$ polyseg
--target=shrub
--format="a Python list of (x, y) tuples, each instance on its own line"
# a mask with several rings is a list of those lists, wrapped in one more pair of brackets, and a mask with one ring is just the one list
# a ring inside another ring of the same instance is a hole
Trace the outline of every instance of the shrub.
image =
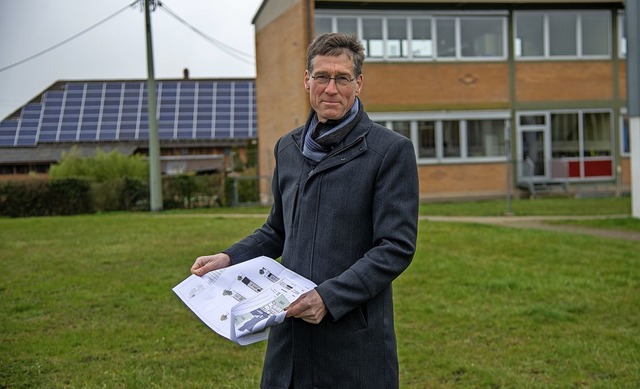
[(148, 179), (149, 163), (143, 157), (138, 155), (126, 156), (116, 151), (112, 151), (108, 153), (98, 150), (97, 154), (93, 157), (82, 157), (76, 149), (72, 149), (70, 153), (64, 155), (58, 164), (51, 166), (49, 177), (54, 180), (73, 177), (83, 177), (91, 179), (98, 183), (126, 177), (144, 180)]
[(7, 182), (0, 185), (0, 215), (4, 216), (17, 217), (63, 215), (68, 215), (84, 213), (92, 213), (94, 209), (92, 203), (90, 185), (87, 180), (79, 179), (67, 179), (55, 181), (37, 179), (28, 181), (14, 182)]
[(89, 182), (86, 180), (69, 178), (55, 181), (50, 181), (48, 185), (49, 189), (48, 198), (49, 215), (67, 215), (93, 213), (94, 209), (91, 197), (91, 190)]
[(96, 211), (120, 211), (118, 210), (132, 211), (149, 210), (149, 191), (148, 182), (140, 179), (125, 177), (92, 184), (92, 192)]
[(252, 175), (236, 175), (227, 177), (225, 181), (225, 206), (235, 206), (243, 204), (253, 204), (259, 202), (258, 176)]
[(223, 192), (222, 188), (223, 176), (220, 174), (212, 175), (187, 175), (169, 176), (163, 178), (163, 189), (164, 207), (168, 209), (175, 208), (190, 208), (213, 207), (222, 205), (220, 200)]
[(64, 155), (59, 164), (50, 167), (50, 178), (55, 182), (73, 177), (81, 177), (92, 182), (91, 189), (93, 200), (92, 209), (98, 211), (139, 210), (149, 209), (148, 200), (149, 195), (148, 180), (149, 163), (140, 155), (126, 156), (116, 151), (106, 153), (100, 149), (94, 157), (82, 157), (75, 148), (69, 153)]

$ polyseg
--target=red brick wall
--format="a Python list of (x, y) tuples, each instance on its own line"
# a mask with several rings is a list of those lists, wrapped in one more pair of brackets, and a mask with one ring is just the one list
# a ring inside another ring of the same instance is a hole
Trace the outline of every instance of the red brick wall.
[(363, 68), (364, 82), (361, 98), (369, 111), (417, 110), (452, 109), (459, 109), (499, 107), (507, 107), (509, 102), (509, 93), (508, 64), (504, 63), (365, 63)]
[(550, 62), (519, 62), (516, 66), (516, 99), (520, 102), (573, 100), (604, 100), (613, 98), (613, 68), (610, 61), (574, 61), (570, 62), (560, 61)]
[(506, 192), (506, 176), (507, 172), (505, 163), (484, 163), (480, 164), (427, 165), (420, 165), (418, 169), (419, 173), (421, 198), (436, 198), (444, 196), (460, 197), (466, 195), (476, 196), (480, 197), (487, 196), (494, 196)]
[[(256, 51), (257, 75), (256, 79), (257, 121), (259, 136), (258, 152), (259, 158), (259, 174), (263, 176), (271, 176), (274, 165), (273, 148), (277, 140), (286, 133), (305, 122), (309, 109), (309, 99), (304, 89), (304, 71), (306, 67), (306, 51), (308, 46), (306, 1), (296, 0), (291, 7), (261, 30), (256, 32)], [(270, 202), (266, 195), (271, 190), (267, 187), (269, 180), (261, 180), (261, 202)], [(276, 7), (278, 2), (271, 1)]]

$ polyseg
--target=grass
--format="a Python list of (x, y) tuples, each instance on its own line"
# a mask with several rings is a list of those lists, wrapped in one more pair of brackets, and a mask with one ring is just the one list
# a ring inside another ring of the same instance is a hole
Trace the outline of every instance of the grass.
[[(158, 214), (126, 213), (46, 218), (0, 219), (0, 388), (258, 388), (265, 343), (240, 347), (218, 336), (197, 320), (170, 290), (185, 277), (196, 256), (219, 251), (261, 225), (261, 217), (227, 218), (224, 213), (172, 212)], [(640, 263), (636, 242), (563, 233), (470, 224), (422, 221), (417, 254), (411, 266), (394, 284), (402, 388), (623, 388), (640, 386)], [(456, 214), (462, 210), (482, 215), (499, 206), (483, 202), (471, 204), (424, 205), (422, 210)], [(514, 204), (514, 209), (529, 214), (535, 207), (585, 210), (583, 200), (544, 200), (534, 200), (535, 206)], [(613, 214), (621, 214), (628, 205), (607, 198), (588, 201), (594, 212), (609, 208)]]
[[(468, 202), (426, 202), (420, 205), (420, 214), (432, 216), (504, 216), (508, 211), (515, 216), (555, 216), (616, 215), (629, 215), (631, 211), (631, 199), (626, 197), (588, 198), (551, 197), (533, 200), (525, 199), (512, 199), (508, 205), (506, 199), (496, 199)], [(211, 208), (207, 209), (196, 209), (190, 210), (166, 211), (170, 214), (176, 213), (183, 214), (228, 214), (231, 210), (227, 208)], [(252, 215), (268, 214), (270, 208), (266, 207), (254, 206), (256, 207), (242, 207), (233, 209), (233, 213)]]
[(515, 216), (560, 216), (564, 215), (571, 216), (598, 215), (629, 215), (631, 211), (631, 201), (629, 197), (589, 198), (579, 198), (558, 197), (532, 200), (524, 199), (512, 199), (509, 206), (506, 199), (469, 202), (432, 202), (421, 205), (420, 211), (421, 215), (442, 216), (502, 216), (506, 214), (509, 208), (511, 214)]
[(629, 217), (624, 218), (616, 218), (577, 220), (564, 220), (552, 223), (555, 224), (562, 224), (573, 225), (583, 227), (602, 229), (627, 231), (640, 233), (640, 219)]

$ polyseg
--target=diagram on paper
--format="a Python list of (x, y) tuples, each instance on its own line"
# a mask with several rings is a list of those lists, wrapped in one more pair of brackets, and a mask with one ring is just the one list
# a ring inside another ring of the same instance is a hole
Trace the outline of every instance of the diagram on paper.
[(244, 345), (267, 339), (269, 327), (284, 322), (286, 315), (285, 309), (303, 293), (313, 289), (316, 285), (309, 280), (289, 270), (273, 259), (266, 257), (259, 257), (222, 269), (207, 273), (202, 277), (191, 275), (172, 289), (178, 296), (203, 322), (217, 333), (239, 344)]

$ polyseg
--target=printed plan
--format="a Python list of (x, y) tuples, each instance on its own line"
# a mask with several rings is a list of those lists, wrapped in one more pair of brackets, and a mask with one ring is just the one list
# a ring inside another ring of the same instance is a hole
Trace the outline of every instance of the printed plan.
[(314, 283), (282, 266), (278, 261), (262, 256), (233, 266), (208, 273), (201, 277), (191, 275), (172, 289), (184, 303), (208, 326), (220, 335), (241, 345), (245, 345), (268, 339), (269, 327), (283, 322), (286, 314), (285, 309), (302, 294), (314, 288)]

